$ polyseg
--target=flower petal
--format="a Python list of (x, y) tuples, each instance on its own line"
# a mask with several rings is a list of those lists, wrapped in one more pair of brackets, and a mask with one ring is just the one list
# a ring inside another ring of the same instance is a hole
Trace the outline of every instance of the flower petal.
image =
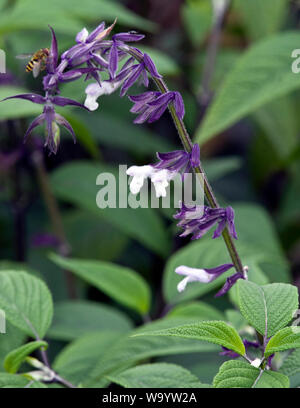
[(2, 101), (8, 100), (11, 99), (22, 99), (30, 101), (34, 103), (40, 104), (44, 104), (46, 100), (45, 99), (43, 96), (36, 94), (18, 94), (20, 95), (16, 95), (4, 98)]
[(76, 139), (74, 131), (72, 127), (68, 121), (62, 116), (61, 115), (56, 113), (55, 115), (55, 119), (58, 124), (61, 125), (72, 135), (74, 143), (76, 143)]
[(61, 106), (66, 106), (68, 105), (73, 106), (77, 106), (85, 109), (87, 110), (89, 109), (80, 103), (71, 99), (63, 97), (57, 96), (56, 96), (52, 98), (52, 102), (56, 105)]
[(149, 71), (151, 75), (152, 76), (156, 78), (162, 78), (162, 77), (158, 72), (156, 67), (153, 61), (148, 54), (145, 53), (144, 56), (143, 60), (145, 64), (145, 65)]
[(47, 58), (47, 64), (49, 72), (53, 73), (57, 65), (58, 59), (58, 50), (56, 36), (54, 31), (52, 27), (50, 26), (49, 26), (52, 36), (52, 40), (49, 54), (49, 58)]
[(26, 131), (25, 135), (24, 136), (24, 142), (26, 141), (28, 137), (32, 132), (34, 129), (35, 128), (43, 123), (45, 119), (45, 117), (44, 113), (43, 113), (33, 120)]
[(109, 72), (111, 79), (114, 79), (118, 66), (118, 49), (116, 43), (114, 42), (111, 47), (109, 55)]
[(118, 33), (116, 34), (111, 38), (115, 41), (119, 41), (126, 42), (139, 41), (143, 39), (146, 36), (141, 34), (130, 32), (128, 33)]
[(76, 42), (79, 43), (85, 43), (89, 35), (88, 30), (85, 28), (83, 28), (76, 36)]

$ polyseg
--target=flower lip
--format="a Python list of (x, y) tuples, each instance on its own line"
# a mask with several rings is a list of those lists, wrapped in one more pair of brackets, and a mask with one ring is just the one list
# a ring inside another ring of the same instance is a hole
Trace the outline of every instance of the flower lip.
[(178, 291), (181, 292), (185, 289), (187, 284), (191, 282), (210, 283), (216, 279), (225, 272), (234, 266), (233, 264), (225, 264), (212, 268), (207, 268), (201, 269), (197, 268), (193, 268), (183, 265), (180, 266), (175, 269), (175, 273), (180, 275), (187, 276), (181, 281), (180, 281), (177, 287)]

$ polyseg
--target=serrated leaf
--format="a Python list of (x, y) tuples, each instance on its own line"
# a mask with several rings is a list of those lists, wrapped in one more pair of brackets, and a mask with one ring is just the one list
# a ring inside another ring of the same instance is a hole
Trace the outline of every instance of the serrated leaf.
[(185, 325), (164, 330), (137, 334), (137, 336), (149, 335), (154, 336), (172, 336), (205, 341), (220, 345), (236, 352), (241, 355), (245, 355), (245, 348), (241, 338), (235, 329), (222, 321), (205, 321), (194, 324)]
[(106, 262), (89, 260), (71, 259), (63, 258), (57, 255), (53, 254), (50, 257), (51, 260), (60, 266), (74, 273), (82, 279), (101, 290), (118, 302), (133, 309), (142, 314), (149, 312), (150, 302), (150, 291), (148, 286), (144, 279), (134, 271), (128, 268), (118, 265)]
[(15, 374), (18, 370), (20, 366), (27, 356), (31, 354), (34, 351), (42, 347), (47, 349), (48, 344), (44, 341), (32, 341), (34, 342), (29, 342), (18, 348), (10, 352), (6, 357), (4, 363), (4, 367), (7, 372), (13, 374)]
[(261, 375), (261, 370), (245, 362), (231, 360), (224, 363), (215, 377), (213, 383), (213, 388), (289, 388), (289, 378), (280, 373), (271, 371), (264, 371)]
[(292, 319), (298, 307), (298, 293), (297, 288), (289, 284), (277, 283), (261, 286), (249, 281), (239, 280), (237, 284), (238, 300), (241, 312), (245, 319), (261, 334), (267, 337), (271, 337), (279, 330), (287, 325)]
[(0, 308), (4, 310), (6, 314), (6, 318), (14, 325), (27, 334), (32, 337), (38, 338), (43, 338), (51, 323), (53, 311), (52, 297), (47, 287), (43, 281), (33, 276), (21, 271), (6, 271), (0, 273)]
[[(96, 184), (97, 176), (101, 173), (111, 173), (116, 176), (116, 180), (118, 180), (117, 169), (110, 166), (96, 165), (86, 161), (80, 161), (64, 165), (52, 173), (51, 178), (51, 185), (56, 196), (66, 201), (76, 205), (83, 209), (90, 211), (111, 224), (117, 229), (154, 251), (160, 255), (164, 255), (169, 252), (170, 243), (168, 239), (168, 234), (161, 220), (155, 211), (150, 208), (119, 208), (117, 203), (117, 208), (109, 208), (101, 209), (97, 207), (96, 200), (96, 196), (100, 189)], [(81, 190), (81, 194), (77, 193)]]
[(110, 306), (96, 302), (79, 300), (75, 301), (67, 301), (59, 302), (54, 304), (54, 311), (53, 322), (47, 333), (47, 337), (62, 340), (73, 340), (89, 333), (101, 330), (107, 331), (126, 332), (132, 328), (132, 324), (128, 317), (125, 314)]
[(160, 363), (155, 363), (151, 364), (147, 364), (134, 367), (124, 371), (121, 373), (114, 376), (108, 376), (109, 380), (126, 388), (208, 388), (210, 385), (201, 384), (198, 378), (183, 367), (174, 364)]
[(281, 367), (280, 368), (280, 372), (290, 377), (300, 372), (300, 349), (297, 349), (287, 356), (284, 361)]
[(278, 331), (270, 340), (267, 345), (265, 351), (265, 356), (267, 357), (272, 354), (276, 352), (296, 348), (300, 348), (300, 327), (292, 326), (291, 327), (287, 327)]
[(294, 49), (299, 48), (299, 33), (291, 31), (279, 34), (266, 39), (255, 44), (242, 55), (229, 73), (211, 105), (201, 126), (196, 133), (196, 141), (203, 143), (207, 141), (245, 116), (250, 114), (263, 105), (300, 87), (298, 76), (293, 73), (291, 69), (291, 54)]
[(107, 386), (107, 376), (113, 374), (123, 371), (138, 362), (152, 357), (202, 352), (217, 351), (218, 347), (212, 344), (207, 344), (191, 339), (185, 339), (173, 337), (146, 336), (136, 337), (132, 337), (132, 334), (138, 333), (174, 327), (181, 325), (187, 322), (187, 318), (182, 319), (176, 318), (166, 318), (148, 324), (139, 328), (130, 334), (121, 338), (114, 344), (107, 351), (98, 361), (94, 363), (93, 369), (87, 379), (85, 380), (84, 385), (88, 387), (92, 387)]

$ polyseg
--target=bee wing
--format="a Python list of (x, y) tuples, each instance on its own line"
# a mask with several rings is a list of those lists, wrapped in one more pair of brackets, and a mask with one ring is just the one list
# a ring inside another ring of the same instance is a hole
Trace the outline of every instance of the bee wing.
[(34, 62), (33, 69), (32, 68), (33, 76), (35, 78), (39, 75), (41, 68), (41, 61), (36, 61), (38, 62)]
[(29, 54), (31, 53), (27, 54), (21, 54), (16, 56), (17, 59), (29, 59), (31, 58), (33, 54)]

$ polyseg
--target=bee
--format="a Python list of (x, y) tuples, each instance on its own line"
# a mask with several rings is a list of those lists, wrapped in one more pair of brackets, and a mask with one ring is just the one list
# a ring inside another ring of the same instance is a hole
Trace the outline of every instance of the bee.
[(35, 79), (38, 75), (39, 75), (40, 71), (44, 70), (46, 65), (47, 59), (49, 56), (49, 49), (47, 48), (41, 48), (33, 54), (24, 54), (17, 56), (17, 58), (22, 59), (27, 58), (31, 58), (29, 62), (27, 64), (25, 70), (27, 72), (32, 72)]

